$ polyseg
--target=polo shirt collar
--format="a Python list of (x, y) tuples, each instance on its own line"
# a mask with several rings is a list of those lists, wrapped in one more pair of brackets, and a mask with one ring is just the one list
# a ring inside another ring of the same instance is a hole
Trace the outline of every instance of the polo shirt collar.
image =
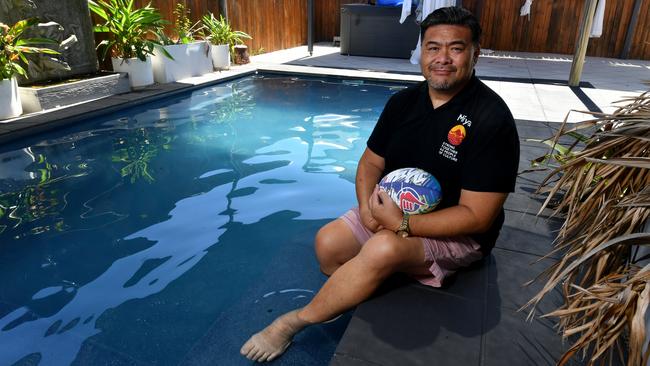
[(468, 82), (463, 88), (446, 103), (440, 107), (436, 109), (433, 108), (428, 92), (428, 84), (426, 80), (422, 83), (421, 90), (421, 96), (424, 102), (428, 105), (430, 109), (436, 111), (449, 108), (459, 104), (463, 104), (469, 99), (480, 82), (475, 74), (475, 69), (473, 73)]

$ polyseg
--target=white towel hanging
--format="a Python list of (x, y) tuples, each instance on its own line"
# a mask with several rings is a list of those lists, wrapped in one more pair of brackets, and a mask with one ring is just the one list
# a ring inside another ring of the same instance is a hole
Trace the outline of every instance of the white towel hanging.
[[(452, 6), (456, 6), (456, 0), (422, 0), (422, 12), (418, 20), (420, 22), (426, 18), (430, 13), (439, 8)], [(421, 50), (421, 44), (420, 37), (418, 37), (418, 42), (415, 49), (412, 53), (410, 60), (411, 64), (418, 64), (420, 56)]]
[(402, 10), (401, 14), (400, 23), (402, 24), (410, 14), (411, 13), (412, 1), (413, 0), (404, 0), (402, 6)]
[(520, 12), (520, 16), (523, 16), (530, 15), (530, 12), (533, 0), (526, 0), (523, 6), (521, 7)]
[(590, 38), (599, 38), (602, 34), (604, 19), (606, 0), (599, 0), (597, 6), (596, 11), (594, 15), (592, 26), (590, 33)]

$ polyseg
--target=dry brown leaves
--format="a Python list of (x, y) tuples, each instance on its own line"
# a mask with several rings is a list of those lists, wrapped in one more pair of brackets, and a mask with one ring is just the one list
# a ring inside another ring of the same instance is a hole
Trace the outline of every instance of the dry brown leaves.
[(650, 266), (640, 267), (635, 262), (633, 247), (650, 245), (650, 233), (641, 233), (643, 225), (650, 215), (650, 91), (637, 97), (627, 98), (617, 103), (626, 103), (612, 114), (592, 113), (594, 119), (570, 126), (565, 122), (553, 140), (556, 144), (567, 134), (588, 130), (593, 132), (581, 151), (574, 151), (558, 160), (562, 163), (553, 170), (542, 184), (539, 191), (549, 193), (542, 210), (552, 202), (558, 202), (553, 214), (563, 215), (566, 219), (557, 237), (553, 253), (561, 253), (561, 259), (539, 276), (546, 281), (543, 288), (523, 308), (530, 308), (529, 319), (534, 315), (536, 306), (546, 294), (558, 286), (562, 288), (565, 301), (563, 307), (543, 316), (559, 318), (559, 329), (564, 336), (576, 340), (557, 363), (563, 365), (579, 352), (589, 360), (589, 364), (627, 358), (627, 365), (645, 365), (648, 359), (642, 352), (645, 340), (645, 314), (650, 298)]

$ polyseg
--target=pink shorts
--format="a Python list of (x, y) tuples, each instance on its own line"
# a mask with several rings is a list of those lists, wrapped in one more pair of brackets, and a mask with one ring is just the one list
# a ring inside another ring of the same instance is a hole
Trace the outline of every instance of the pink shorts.
[[(439, 238), (419, 237), (423, 245), (426, 263), (431, 263), (429, 269), (431, 275), (412, 276), (422, 284), (434, 287), (441, 287), (445, 278), (451, 275), (461, 268), (469, 266), (472, 263), (482, 258), (482, 254), (479, 244), (469, 237), (466, 236), (450, 237)], [(351, 229), (356, 239), (362, 244), (366, 242), (374, 233), (367, 229), (362, 223), (360, 216), (358, 207), (354, 207), (343, 215), (341, 218)]]

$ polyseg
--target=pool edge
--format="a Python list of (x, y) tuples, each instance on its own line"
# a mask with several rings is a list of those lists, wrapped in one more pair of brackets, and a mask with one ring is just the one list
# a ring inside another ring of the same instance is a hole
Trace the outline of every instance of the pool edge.
[(186, 83), (178, 82), (166, 84), (156, 84), (126, 93), (88, 101), (59, 108), (33, 113), (16, 118), (0, 122), (0, 144), (6, 144), (24, 138), (73, 124), (83, 120), (109, 114), (121, 109), (139, 105), (243, 77), (260, 73), (288, 74), (310, 76), (321, 76), (350, 79), (368, 79), (387, 82), (415, 82), (423, 79), (406, 74), (393, 74), (366, 71), (322, 68), (315, 69), (310, 67), (291, 65), (258, 65), (252, 68), (232, 69), (225, 75), (215, 72), (194, 79)]

